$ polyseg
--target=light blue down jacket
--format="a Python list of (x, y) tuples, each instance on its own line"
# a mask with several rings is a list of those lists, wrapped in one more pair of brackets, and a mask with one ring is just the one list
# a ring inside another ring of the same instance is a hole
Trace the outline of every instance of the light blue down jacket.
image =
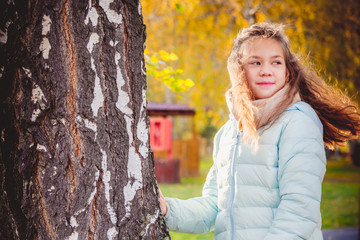
[(166, 198), (168, 212), (165, 219), (168, 226), (171, 231), (195, 233), (204, 233), (215, 229), (215, 239), (222, 240), (259, 240), (322, 239), (320, 206), (322, 181), (325, 173), (326, 163), (323, 141), (323, 131), (321, 122), (314, 111), (307, 103), (297, 102), (288, 108), (270, 127), (266, 126), (258, 130), (259, 138), (259, 147), (256, 153), (252, 151), (251, 147), (242, 143), (242, 132), (238, 131), (236, 119), (230, 114), (230, 119), (217, 133), (214, 140), (214, 163), (208, 174), (203, 190), (202, 197), (185, 200)]

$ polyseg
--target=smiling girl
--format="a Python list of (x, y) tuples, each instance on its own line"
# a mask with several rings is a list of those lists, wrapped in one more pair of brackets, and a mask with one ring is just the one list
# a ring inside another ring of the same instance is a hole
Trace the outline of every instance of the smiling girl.
[(344, 94), (327, 84), (311, 68), (305, 68), (291, 52), (288, 40), (279, 25), (267, 23), (258, 23), (242, 30), (237, 37), (228, 62), (228, 67), (232, 88), (225, 94), (230, 111), (229, 120), (217, 133), (214, 140), (213, 165), (208, 174), (201, 197), (185, 200), (160, 197), (160, 204), (168, 226), (173, 231), (196, 233), (208, 232), (215, 228), (215, 239), (249, 240), (266, 239), (322, 239), (320, 206), (322, 181), (325, 173), (326, 160), (324, 150), (324, 144), (331, 148), (336, 144), (358, 136), (360, 131), (360, 116), (358, 108)]

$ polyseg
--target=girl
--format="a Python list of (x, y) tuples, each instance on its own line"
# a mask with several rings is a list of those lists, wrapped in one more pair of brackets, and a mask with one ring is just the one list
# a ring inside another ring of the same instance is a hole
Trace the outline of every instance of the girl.
[(230, 113), (230, 119), (217, 133), (214, 140), (213, 165), (208, 174), (202, 197), (184, 200), (160, 197), (160, 204), (168, 226), (173, 231), (196, 233), (204, 233), (210, 231), (215, 227), (215, 239), (249, 240), (266, 239), (322, 239), (320, 206), (322, 181), (324, 176), (326, 163), (324, 148), (324, 144), (331, 148), (336, 144), (358, 136), (360, 131), (360, 115), (357, 107), (343, 94), (327, 84), (312, 69), (308, 69), (301, 65), (298, 59), (291, 53), (289, 43), (280, 26), (275, 24), (260, 23), (244, 29), (239, 33), (228, 61), (228, 66), (232, 87), (226, 95)]

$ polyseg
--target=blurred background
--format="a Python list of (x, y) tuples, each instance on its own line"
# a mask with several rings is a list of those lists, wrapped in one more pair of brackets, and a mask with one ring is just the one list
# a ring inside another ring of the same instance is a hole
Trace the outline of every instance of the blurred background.
[[(211, 155), (213, 135), (227, 121), (228, 113), (224, 95), (230, 84), (226, 65), (235, 37), (240, 29), (257, 22), (270, 21), (284, 24), (286, 32), (290, 39), (292, 50), (307, 65), (313, 65), (320, 75), (330, 83), (347, 92), (355, 102), (359, 103), (360, 75), (360, 0), (286, 0), (282, 1), (228, 0), (141, 0), (142, 9), (147, 35), (145, 56), (148, 78), (147, 98), (149, 102), (163, 103), (168, 112), (157, 115), (171, 119), (171, 141), (197, 139), (197, 144), (190, 143), (198, 149), (195, 153), (199, 157), (195, 165), (187, 164), (188, 172), (181, 167), (186, 165), (186, 156), (176, 156), (176, 152), (182, 151), (168, 145), (170, 149), (159, 149), (155, 154), (155, 158), (180, 158), (180, 170), (179, 179), (172, 184), (159, 184), (165, 196), (184, 198), (199, 196), (208, 170), (212, 163)], [(328, 163), (323, 189), (322, 212), (324, 229), (353, 228), (359, 225), (360, 154), (357, 150), (359, 146), (358, 141), (353, 141), (345, 146), (336, 148), (336, 151), (327, 151)], [(213, 233), (198, 235), (172, 233), (172, 239), (213, 239)], [(180, 110), (173, 112), (178, 104), (188, 106), (187, 111), (195, 111), (193, 115), (182, 115)], [(152, 127), (153, 136), (159, 135)], [(175, 156), (167, 154), (171, 150)]]

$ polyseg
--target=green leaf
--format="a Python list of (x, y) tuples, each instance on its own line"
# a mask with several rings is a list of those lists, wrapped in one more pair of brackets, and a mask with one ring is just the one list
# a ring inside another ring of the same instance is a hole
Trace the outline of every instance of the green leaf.
[(155, 53), (150, 56), (149, 51), (146, 51), (145, 56), (145, 63), (148, 76), (153, 78), (159, 81), (161, 81), (170, 89), (174, 92), (178, 93), (182, 91), (186, 91), (190, 89), (195, 84), (192, 80), (188, 78), (185, 81), (182, 77), (184, 71), (181, 69), (175, 69), (167, 63), (170, 61), (174, 61), (178, 60), (177, 55), (173, 53), (169, 53), (163, 50)]
[(176, 10), (180, 13), (182, 14), (184, 11), (181, 5), (177, 3), (176, 3), (175, 7), (176, 5)]
[(190, 88), (194, 86), (195, 85), (193, 81), (192, 80), (188, 78), (189, 79), (186, 79), (184, 83), (186, 87)]

